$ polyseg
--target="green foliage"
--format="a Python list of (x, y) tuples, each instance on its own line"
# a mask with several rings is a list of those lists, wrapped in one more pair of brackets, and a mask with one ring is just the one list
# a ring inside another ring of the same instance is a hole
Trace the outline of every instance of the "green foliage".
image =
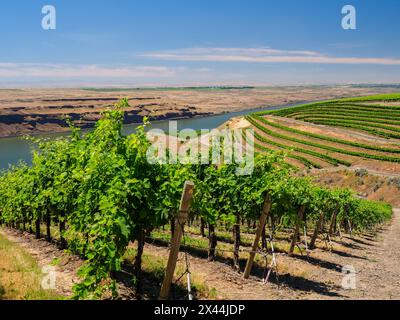
[(388, 120), (394, 117), (387, 117), (388, 121), (380, 118), (370, 116), (366, 117), (355, 115), (351, 115), (347, 113), (340, 113), (326, 112), (322, 113), (316, 112), (314, 113), (310, 113), (302, 114), (298, 116), (293, 117), (298, 120), (303, 120), (312, 122), (312, 119), (318, 119), (341, 120), (353, 120), (361, 122), (374, 123), (394, 125), (400, 125), (400, 121)]
[[(323, 154), (306, 149), (297, 147), (289, 146), (274, 141), (266, 138), (263, 136), (256, 133), (255, 134), (255, 138), (259, 141), (279, 147), (283, 149), (287, 149), (306, 154), (311, 155), (324, 160), (329, 163), (333, 164), (334, 166), (338, 166), (339, 163), (349, 165), (349, 163), (338, 159), (336, 159), (325, 154)], [(259, 125), (256, 122), (255, 125)]]
[[(270, 136), (282, 139), (299, 143), (307, 144), (312, 146), (319, 147), (319, 145), (314, 143), (288, 136), (277, 133), (270, 130), (258, 122), (266, 123), (265, 124), (270, 123), (266, 119), (256, 116), (247, 116), (246, 119), (257, 128)], [(298, 147), (292, 147), (286, 146), (282, 144), (279, 144), (260, 135), (256, 134), (256, 138), (260, 141), (273, 144), (279, 146), (283, 148), (290, 149), (303, 153), (312, 155), (320, 158), (330, 163), (335, 165), (342, 164), (348, 166), (352, 165), (347, 161), (343, 160), (334, 158), (323, 154), (302, 148)]]
[[(301, 162), (303, 164), (308, 168), (315, 168), (320, 169), (322, 168), (319, 164), (315, 163), (308, 159), (291, 153), (289, 151), (289, 153), (285, 155), (285, 157), (297, 160)], [(255, 143), (254, 142), (254, 147), (259, 150), (263, 152), (269, 152), (267, 153), (273, 152), (272, 150), (262, 145)]]
[[(327, 135), (317, 134), (300, 130), (285, 126), (281, 124), (269, 122), (268, 124), (279, 129), (289, 132), (317, 139), (324, 141), (328, 141), (341, 144), (352, 146), (365, 149), (385, 152), (392, 153), (400, 153), (400, 149), (391, 148), (383, 147), (372, 145), (350, 141), (332, 137)], [(259, 115), (257, 112), (255, 115)]]
[[(318, 143), (311, 141), (297, 138), (279, 133), (270, 130), (262, 125), (262, 124), (274, 127), (281, 128), (282, 126), (257, 115), (247, 116), (246, 119), (258, 128), (267, 134), (278, 138), (318, 148), (323, 149), (334, 152), (355, 156), (372, 159), (391, 162), (400, 162), (400, 158), (391, 156), (371, 154), (364, 152), (353, 151), (331, 146), (324, 144)], [(351, 165), (349, 162), (341, 160), (347, 166)]]
[[(333, 126), (349, 128), (367, 132), (373, 135), (389, 138), (400, 139), (400, 128), (396, 127), (400, 122), (400, 106), (389, 106), (376, 104), (366, 104), (365, 102), (384, 102), (399, 101), (399, 94), (393, 94), (391, 95), (381, 95), (366, 97), (326, 101), (302, 105), (275, 111), (266, 111), (257, 113), (258, 116), (269, 114), (285, 117), (290, 117), (309, 122)], [(364, 104), (359, 103), (364, 102)]]
[[(359, 122), (355, 121), (339, 120), (332, 120), (326, 119), (328, 120), (315, 120), (309, 121), (318, 124), (327, 125), (339, 127), (350, 128), (371, 133), (371, 134), (389, 139), (389, 138), (400, 139), (400, 134), (389, 132), (390, 131), (400, 132), (400, 129), (393, 128), (391, 127), (368, 123)], [(377, 130), (373, 128), (378, 128), (383, 129), (388, 131)]]
[[(183, 186), (186, 179), (195, 182), (195, 191), (191, 214), (200, 216), (209, 223), (223, 222), (228, 225), (235, 223), (235, 217), (258, 219), (267, 195), (273, 202), (272, 212), (285, 226), (297, 222), (298, 208), (305, 205), (308, 219), (313, 221), (318, 214), (330, 215), (340, 203), (340, 217), (351, 220), (353, 228), (368, 228), (389, 218), (391, 214), (390, 206), (358, 199), (346, 190), (329, 190), (316, 187), (308, 179), (292, 177), (292, 170), (284, 161), (285, 154), (273, 152), (256, 156), (254, 170), (249, 176), (237, 175), (237, 165), (229, 164), (214, 165), (198, 164), (182, 164), (166, 165), (159, 163), (150, 163), (147, 158), (147, 152), (150, 145), (144, 130), (146, 123), (133, 134), (125, 137), (122, 133), (124, 110), (128, 102), (125, 98), (113, 108), (105, 112), (93, 131), (83, 134), (71, 125), (72, 134), (68, 137), (51, 140), (31, 139), (37, 144), (31, 168), (22, 163), (0, 174), (0, 222), (14, 225), (22, 222), (30, 224), (49, 215), (54, 222), (66, 222), (67, 228), (63, 235), (67, 240), (69, 250), (84, 257), (86, 262), (79, 272), (82, 281), (75, 286), (75, 299), (100, 298), (107, 292), (117, 295), (116, 284), (112, 276), (117, 271), (121, 270), (121, 265), (129, 244), (139, 239), (143, 231), (147, 234), (166, 224), (177, 215)], [(302, 158), (288, 155), (297, 159)]]

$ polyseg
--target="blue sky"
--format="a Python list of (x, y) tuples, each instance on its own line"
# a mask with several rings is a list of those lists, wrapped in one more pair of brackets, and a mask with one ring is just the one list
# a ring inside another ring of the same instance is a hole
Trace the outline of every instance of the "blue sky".
[[(50, 0), (46, 1), (28, 0), (1, 0), (0, 5), (0, 87), (27, 86), (159, 86), (198, 85), (283, 85), (357, 83), (400, 83), (400, 1), (396, 0), (228, 0), (129, 0)], [(357, 9), (357, 30), (343, 30), (341, 26), (341, 8), (349, 3)], [(42, 15), (41, 10), (44, 5), (55, 5), (57, 16), (57, 30), (45, 30), (41, 28)]]

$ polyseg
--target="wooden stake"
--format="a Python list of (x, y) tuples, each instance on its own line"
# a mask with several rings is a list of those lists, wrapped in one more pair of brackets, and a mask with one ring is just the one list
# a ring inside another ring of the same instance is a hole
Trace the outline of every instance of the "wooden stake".
[(336, 219), (339, 209), (340, 208), (336, 208), (336, 210), (335, 210), (333, 215), (332, 215), (330, 224), (329, 231), (328, 233), (330, 237), (333, 235), (334, 228), (336, 224)]
[(209, 237), (209, 244), (208, 257), (208, 261), (213, 261), (215, 260), (217, 241), (217, 237), (215, 231), (215, 227), (213, 224), (209, 223), (209, 229), (208, 227), (209, 234), (208, 239)]
[(41, 235), (40, 225), (41, 223), (40, 218), (36, 218), (38, 219), (35, 222), (35, 235), (36, 239), (40, 239)]
[(240, 215), (238, 214), (236, 214), (236, 223), (233, 228), (234, 244), (234, 250), (233, 265), (234, 269), (240, 273), (239, 253), (240, 247)]
[(168, 299), (172, 281), (175, 270), (180, 247), (180, 243), (182, 238), (183, 232), (183, 227), (188, 218), (188, 212), (190, 207), (190, 203), (193, 197), (194, 183), (190, 181), (186, 181), (184, 187), (180, 204), (179, 214), (178, 218), (175, 222), (175, 226), (174, 235), (171, 241), (171, 245), (169, 257), (165, 274), (160, 293), (160, 300), (164, 300)]
[(342, 234), (340, 224), (341, 223), (337, 224), (338, 231), (340, 240), (342, 240)]
[(135, 259), (134, 269), (134, 273), (136, 280), (136, 298), (139, 300), (143, 299), (142, 298), (142, 286), (143, 282), (142, 275), (142, 259), (145, 242), (145, 234), (144, 230), (140, 230), (137, 239), (137, 253)]
[(322, 227), (323, 221), (323, 214), (321, 214), (316, 224), (312, 238), (310, 244), (309, 248), (312, 250), (313, 249), (315, 249), (315, 245), (319, 232)]
[(46, 240), (49, 242), (51, 242), (51, 218), (50, 214), (47, 214), (46, 217)]
[[(297, 223), (295, 228), (295, 232), (294, 232), (291, 244), (289, 251), (289, 255), (291, 255), (293, 254), (296, 243), (299, 236), (299, 231), (300, 225), (301, 224)], [(305, 212), (305, 206), (301, 206), (298, 212), (298, 217), (299, 221), (303, 221), (304, 214)]]
[(200, 232), (202, 237), (206, 237), (205, 232), (205, 222), (203, 218), (201, 218), (200, 221)]
[(64, 232), (66, 228), (65, 216), (66, 215), (62, 213), (61, 216), (61, 218), (59, 222), (60, 241), (60, 246), (62, 250), (66, 249), (67, 247), (67, 242), (65, 238), (64, 237)]
[(264, 203), (263, 208), (259, 222), (259, 224), (256, 231), (255, 236), (253, 243), (251, 253), (250, 251), (249, 256), (243, 276), (244, 279), (248, 279), (250, 275), (255, 256), (256, 251), (257, 251), (262, 231), (264, 227), (270, 211), (272, 203), (272, 201), (269, 195), (267, 195)]
[(352, 228), (351, 223), (349, 219), (347, 219), (348, 224), (349, 228), (349, 233), (352, 238)]

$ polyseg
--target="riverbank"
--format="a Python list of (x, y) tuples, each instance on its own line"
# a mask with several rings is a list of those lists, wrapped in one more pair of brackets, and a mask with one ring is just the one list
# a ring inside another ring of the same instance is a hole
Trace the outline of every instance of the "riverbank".
[[(292, 104), (287, 105), (271, 106), (250, 109), (217, 115), (202, 117), (197, 117), (185, 119), (177, 119), (177, 129), (181, 130), (186, 128), (190, 128), (195, 130), (206, 129), (210, 130), (219, 127), (231, 119), (237, 117), (239, 117), (252, 112), (265, 110), (280, 109), (292, 106)], [(31, 160), (31, 150), (32, 144), (21, 137), (15, 136), (17, 137), (10, 137), (0, 138), (0, 169), (7, 169), (11, 165), (16, 164), (21, 160), (29, 164)], [(156, 128), (168, 132), (170, 123), (169, 119), (162, 121), (156, 121), (152, 122), (148, 129)], [(69, 130), (63, 133), (37, 133), (35, 136), (47, 138), (53, 138), (68, 134)], [(135, 130), (138, 124), (129, 124), (124, 126), (124, 134), (130, 134)]]
[(78, 126), (84, 129), (91, 128), (100, 117), (102, 112), (120, 99), (125, 97), (129, 98), (130, 107), (126, 109), (125, 124), (141, 123), (144, 116), (156, 121), (179, 119), (192, 119), (254, 109), (254, 105), (267, 107), (296, 104), (306, 101), (312, 101), (339, 98), (346, 96), (356, 96), (392, 92), (396, 88), (363, 86), (342, 86), (265, 87), (225, 88), (179, 88), (149, 89), (37, 89), (0, 90), (0, 137), (12, 137), (26, 135), (55, 133), (68, 131), (68, 126), (65, 119), (69, 118)]

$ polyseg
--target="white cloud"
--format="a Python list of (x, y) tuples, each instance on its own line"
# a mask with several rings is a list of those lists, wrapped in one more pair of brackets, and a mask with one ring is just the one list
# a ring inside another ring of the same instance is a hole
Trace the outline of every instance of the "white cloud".
[(172, 77), (176, 75), (177, 70), (172, 68), (155, 66), (129, 66), (115, 67), (95, 65), (75, 65), (53, 64), (21, 63), (0, 63), (0, 77), (16, 78), (20, 77), (27, 78), (152, 78), (156, 77), (159, 78)]
[(400, 58), (356, 57), (336, 57), (325, 55), (315, 51), (283, 50), (268, 48), (189, 48), (187, 49), (181, 49), (146, 53), (139, 56), (153, 59), (177, 61), (199, 61), (222, 62), (238, 62), (261, 63), (296, 63), (319, 64), (358, 64), (381, 65), (400, 65)]

